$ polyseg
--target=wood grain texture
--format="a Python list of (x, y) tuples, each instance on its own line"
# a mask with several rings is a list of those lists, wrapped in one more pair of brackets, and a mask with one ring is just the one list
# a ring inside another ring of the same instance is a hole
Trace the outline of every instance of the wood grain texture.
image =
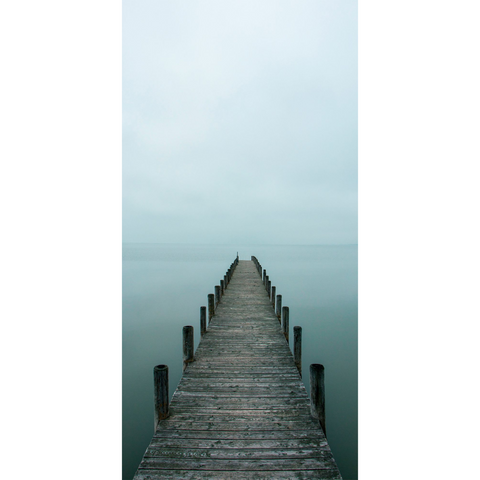
[(135, 480), (180, 479), (237, 479), (241, 480), (278, 479), (342, 479), (319, 422), (311, 417), (309, 399), (274, 309), (277, 305), (271, 301), (263, 283), (258, 261), (239, 261), (233, 268), (226, 288), (195, 353), (194, 362), (188, 364), (170, 404), (169, 417), (159, 422), (153, 438), (135, 475)]

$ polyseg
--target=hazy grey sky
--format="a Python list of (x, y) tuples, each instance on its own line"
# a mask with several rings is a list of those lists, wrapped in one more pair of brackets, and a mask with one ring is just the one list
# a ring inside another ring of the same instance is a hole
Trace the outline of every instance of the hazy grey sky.
[(123, 238), (124, 242), (313, 244), (357, 242), (357, 4), (356, 0), (274, 1), (209, 1), (123, 0)]

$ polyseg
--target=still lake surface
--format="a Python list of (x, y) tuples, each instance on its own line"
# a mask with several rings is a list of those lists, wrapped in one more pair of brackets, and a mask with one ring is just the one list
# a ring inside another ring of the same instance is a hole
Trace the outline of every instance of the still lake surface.
[(141, 244), (123, 244), (123, 480), (131, 480), (153, 435), (153, 366), (164, 363), (169, 366), (169, 395), (173, 395), (182, 375), (182, 329), (184, 325), (194, 325), (196, 349), (199, 342), (200, 305), (207, 306), (207, 297), (223, 277), (238, 252), (241, 260), (250, 260), (252, 255), (256, 256), (281, 295), (283, 305), (290, 307), (290, 345), (292, 349), (293, 329), (295, 325), (302, 326), (302, 360), (303, 380), (309, 392), (309, 364), (322, 363), (325, 367), (326, 407), (326, 421), (329, 443), (344, 480), (357, 480), (358, 364), (358, 273), (357, 245), (305, 246), (242, 246)]

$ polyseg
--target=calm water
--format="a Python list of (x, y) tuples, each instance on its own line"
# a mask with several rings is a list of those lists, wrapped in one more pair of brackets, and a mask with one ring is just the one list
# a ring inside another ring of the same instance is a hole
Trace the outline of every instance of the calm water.
[(153, 366), (164, 363), (169, 366), (171, 397), (180, 380), (182, 367), (182, 326), (194, 325), (196, 347), (199, 341), (199, 307), (207, 304), (207, 295), (213, 292), (238, 252), (241, 260), (250, 260), (251, 255), (255, 255), (282, 296), (282, 303), (290, 308), (290, 346), (293, 338), (293, 326), (299, 325), (303, 328), (302, 363), (305, 386), (309, 390), (308, 366), (312, 363), (322, 363), (325, 367), (326, 401), (326, 419), (328, 440), (344, 480), (357, 480), (357, 470), (357, 246), (221, 246), (138, 244), (124, 244), (123, 249), (123, 480), (131, 480), (153, 435)]

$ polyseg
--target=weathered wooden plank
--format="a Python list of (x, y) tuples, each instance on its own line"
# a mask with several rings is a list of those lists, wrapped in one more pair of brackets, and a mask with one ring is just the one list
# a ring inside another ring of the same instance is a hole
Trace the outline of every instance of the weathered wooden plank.
[(263, 389), (247, 388), (215, 389), (207, 388), (201, 389), (188, 389), (182, 390), (178, 387), (175, 397), (177, 401), (182, 398), (187, 397), (187, 398), (191, 397), (200, 399), (205, 398), (215, 398), (220, 399), (224, 397), (231, 398), (243, 398), (247, 400), (251, 398), (297, 398), (303, 400), (305, 396), (300, 394), (296, 389), (290, 391), (283, 389)]
[(223, 368), (219, 366), (193, 363), (185, 373), (183, 377), (196, 376), (203, 373), (211, 375), (225, 375), (227, 374), (231, 376), (230, 378), (236, 378), (240, 375), (267, 375), (274, 376), (287, 375), (299, 377), (298, 373), (296, 371), (292, 371), (289, 365), (284, 367), (280, 366), (276, 368), (272, 366), (249, 366), (233, 365), (235, 366), (225, 365)]
[(285, 374), (280, 377), (278, 374), (268, 373), (264, 373), (256, 371), (252, 371), (245, 369), (242, 371), (233, 372), (233, 373), (219, 372), (219, 376), (215, 378), (214, 375), (215, 372), (197, 369), (194, 373), (196, 375), (189, 375), (187, 380), (185, 377), (183, 381), (188, 381), (188, 379), (193, 378), (197, 381), (201, 381), (203, 379), (207, 382), (212, 381), (213, 378), (219, 382), (229, 382), (234, 378), (237, 383), (265, 382), (271, 379), (272, 383), (279, 380), (279, 378), (284, 378), (288, 382), (294, 382), (299, 378), (298, 374), (296, 375)]
[(162, 431), (173, 431), (220, 432), (231, 432), (232, 434), (243, 432), (263, 433), (285, 431), (283, 432), (306, 431), (315, 431), (317, 427), (311, 424), (298, 425), (293, 422), (273, 422), (269, 424), (265, 424), (261, 423), (253, 424), (245, 422), (229, 423), (214, 422), (202, 423), (193, 420), (176, 425), (169, 425), (162, 429)]
[[(228, 351), (216, 352), (214, 348), (209, 351), (198, 352), (194, 359), (204, 361), (206, 366), (216, 365), (223, 362), (226, 366), (233, 365), (247, 365), (251, 364), (256, 365), (256, 362), (261, 362), (261, 366), (270, 366), (272, 367), (286, 365), (291, 366), (294, 360), (284, 356), (288, 354), (288, 350), (269, 349), (265, 349), (261, 351), (256, 350), (246, 351), (238, 351), (231, 353)], [(216, 354), (215, 358), (211, 357)]]
[(247, 400), (252, 397), (263, 398), (274, 397), (281, 398), (285, 397), (292, 398), (299, 398), (303, 400), (304, 396), (299, 393), (297, 389), (286, 390), (280, 387), (264, 388), (247, 387), (247, 388), (236, 387), (226, 388), (218, 388), (205, 386), (192, 389), (187, 387), (183, 390), (179, 387), (177, 390), (178, 394), (175, 399), (178, 399), (181, 393), (188, 396), (203, 397), (213, 397), (217, 398), (228, 397), (241, 397)]
[[(240, 417), (249, 416), (247, 417), (268, 416), (274, 417), (274, 416), (287, 418), (292, 417), (296, 418), (302, 416), (310, 417), (310, 411), (306, 408), (292, 408), (288, 409), (279, 407), (271, 409), (244, 409), (240, 410), (231, 408), (227, 408), (220, 410), (216, 409), (200, 410), (194, 407), (189, 407), (182, 406), (171, 409), (172, 417), (179, 418), (178, 415), (190, 415), (194, 414), (200, 418), (204, 415), (208, 416), (214, 414), (220, 417), (224, 416), (233, 415)], [(217, 410), (214, 412), (211, 410)]]
[(302, 420), (298, 419), (260, 417), (256, 420), (251, 420), (247, 418), (220, 418), (216, 416), (210, 419), (198, 418), (183, 418), (181, 422), (175, 421), (172, 422), (164, 421), (161, 430), (177, 429), (180, 430), (188, 429), (203, 430), (210, 430), (214, 429), (221, 430), (243, 430), (247, 431), (258, 430), (269, 431), (278, 429), (299, 430), (316, 429), (319, 427), (310, 419), (306, 419)]
[(271, 449), (276, 448), (281, 449), (314, 448), (325, 446), (327, 443), (325, 439), (319, 440), (318, 438), (284, 439), (266, 440), (254, 439), (243, 440), (233, 439), (216, 439), (190, 438), (169, 438), (168, 444), (163, 437), (154, 437), (150, 443), (150, 447), (155, 448), (183, 448), (204, 448), (208, 449), (212, 448), (231, 449)]
[(139, 468), (148, 469), (185, 469), (188, 465), (188, 468), (202, 471), (246, 471), (250, 470), (259, 471), (272, 471), (293, 470), (316, 469), (330, 469), (329, 464), (332, 458), (325, 459), (322, 457), (296, 459), (292, 458), (258, 459), (230, 459), (226, 460), (203, 458), (199, 459), (195, 458), (168, 458), (144, 457)]
[(288, 439), (292, 440), (307, 439), (313, 439), (326, 440), (323, 432), (319, 429), (313, 430), (271, 431), (219, 431), (197, 430), (186, 430), (182, 431), (172, 430), (164, 430), (158, 429), (155, 434), (152, 441), (157, 438), (174, 439), (172, 438), (195, 439), (200, 439), (233, 440), (283, 440)]
[[(279, 405), (281, 402), (282, 408), (288, 406), (295, 407), (304, 397), (295, 397), (291, 398), (287, 397), (283, 397), (281, 401), (275, 397), (250, 397), (247, 402), (245, 398), (241, 397), (227, 397), (203, 396), (201, 397), (184, 397), (182, 400), (182, 405), (196, 405), (200, 408), (211, 406), (212, 407), (219, 407), (223, 406), (231, 408), (234, 407), (239, 409), (264, 408), (272, 408)], [(171, 406), (175, 408), (177, 404)]]
[[(242, 410), (249, 411), (255, 409), (260, 412), (263, 411), (271, 411), (275, 410), (284, 411), (285, 407), (277, 404), (269, 405), (265, 405), (261, 402), (259, 402), (255, 405), (244, 405), (240, 402), (235, 405), (230, 405), (227, 401), (217, 401), (213, 404), (204, 401), (202, 405), (197, 405), (193, 402), (187, 404), (181, 403), (179, 407), (176, 405), (171, 409), (176, 412), (179, 408), (184, 410), (190, 409), (192, 411), (199, 411), (201, 410), (206, 412), (215, 411), (222, 413), (229, 411), (233, 408), (238, 411)], [(295, 405), (287, 405), (291, 408), (295, 408)]]
[[(229, 422), (233, 421), (250, 422), (259, 422), (268, 420), (272, 422), (283, 421), (300, 422), (298, 421), (310, 422), (312, 421), (311, 416), (306, 412), (291, 413), (284, 410), (277, 413), (270, 411), (263, 412), (255, 411), (250, 411), (245, 414), (237, 410), (230, 410), (230, 412), (225, 412), (221, 414), (214, 412), (199, 412), (194, 418), (199, 422)], [(192, 419), (191, 411), (182, 411), (184, 412), (175, 411), (174, 415), (175, 415), (174, 421), (176, 422), (182, 420), (188, 421)]]
[[(209, 360), (208, 365), (211, 367), (220, 366), (227, 362), (231, 366), (244, 366), (249, 367), (264, 366), (270, 366), (274, 363), (276, 363), (280, 366), (289, 366), (293, 364), (289, 359), (285, 359), (281, 357), (265, 358), (267, 357), (245, 357), (239, 358), (237, 357), (224, 355), (223, 357), (219, 357), (214, 360)], [(200, 356), (195, 358), (195, 361), (205, 360), (205, 356)], [(196, 368), (202, 368), (200, 366)]]
[(277, 377), (271, 377), (273, 381), (269, 382), (260, 380), (257, 382), (247, 381), (249, 380), (239, 381), (237, 378), (233, 383), (230, 379), (223, 381), (218, 381), (218, 379), (212, 377), (208, 378), (202, 377), (204, 378), (195, 378), (183, 379), (178, 388), (184, 389), (188, 387), (194, 389), (198, 386), (201, 387), (201, 386), (209, 388), (222, 388), (222, 389), (235, 387), (250, 388), (271, 388), (275, 387), (288, 388), (294, 387), (295, 388), (301, 388), (300, 382), (296, 378), (287, 379), (283, 382)]
[(150, 444), (145, 453), (144, 458), (175, 459), (182, 458), (224, 460), (252, 460), (259, 459), (266, 460), (289, 459), (306, 459), (317, 458), (324, 461), (331, 459), (325, 450), (319, 449), (317, 445), (309, 448), (305, 447), (301, 448), (296, 445), (292, 448), (230, 448), (224, 449), (217, 446), (206, 449), (207, 448), (177, 447), (166, 447), (162, 445), (154, 445)]
[(258, 397), (267, 398), (273, 396), (292, 398), (294, 397), (304, 400), (306, 399), (306, 392), (302, 390), (294, 388), (289, 389), (281, 388), (274, 388), (270, 389), (266, 388), (244, 388), (238, 387), (229, 389), (225, 389), (216, 391), (208, 388), (202, 390), (198, 388), (190, 387), (183, 389), (178, 387), (173, 397), (172, 402), (193, 399), (201, 400), (205, 397), (211, 397), (220, 398), (226, 396), (233, 399), (239, 397), (243, 398)]
[(273, 342), (260, 344), (257, 338), (253, 337), (249, 341), (255, 340), (255, 345), (244, 343), (236, 343), (230, 342), (226, 339), (222, 341), (210, 342), (198, 348), (196, 352), (209, 352), (214, 351), (217, 353), (229, 352), (235, 350), (242, 352), (250, 351), (255, 352), (257, 351), (263, 353), (267, 351), (276, 351), (283, 354), (289, 351), (288, 346), (283, 342)]
[(255, 339), (255, 345), (239, 343), (229, 342), (228, 339), (223, 340), (217, 339), (219, 341), (211, 341), (202, 346), (197, 349), (197, 352), (209, 352), (213, 350), (217, 353), (224, 351), (228, 352), (232, 350), (239, 350), (240, 352), (251, 351), (257, 351), (261, 352), (270, 351), (277, 351), (284, 354), (289, 351), (288, 347), (284, 341), (282, 343), (278, 342), (260, 343), (260, 339), (254, 336), (250, 336), (250, 342)]
[(215, 389), (232, 391), (234, 389), (249, 391), (255, 390), (259, 391), (263, 390), (272, 391), (270, 390), (281, 391), (293, 390), (299, 392), (305, 390), (299, 384), (297, 379), (287, 379), (284, 384), (279, 383), (280, 378), (271, 377), (272, 381), (270, 384), (264, 380), (257, 383), (250, 381), (238, 381), (234, 382), (228, 381), (218, 381), (207, 379), (209, 377), (202, 377), (203, 382), (199, 381), (199, 379), (191, 380), (186, 380), (179, 383), (177, 390), (180, 391), (190, 391), (194, 392), (199, 390), (210, 389)]
[[(308, 457), (313, 458), (318, 457), (327, 458), (322, 447), (327, 446), (326, 442), (321, 444), (311, 439), (306, 439), (299, 442), (294, 442), (287, 440), (283, 441), (261, 441), (257, 440), (241, 441), (226, 440), (222, 442), (199, 439), (170, 439), (167, 447), (165, 439), (158, 440), (154, 442), (152, 441), (145, 453), (145, 457), (173, 457), (177, 458), (194, 457), (200, 458), (200, 456), (221, 459), (266, 458), (270, 459), (281, 458), (304, 458)], [(203, 455), (206, 451), (207, 455)]]
[(211, 480), (308, 480), (313, 479), (336, 480), (341, 480), (339, 473), (331, 470), (313, 469), (309, 470), (283, 471), (224, 471), (220, 470), (216, 471), (206, 471), (204, 477), (199, 476), (200, 471), (194, 470), (177, 469), (171, 470), (161, 470), (150, 469), (146, 470), (139, 470), (134, 478), (141, 480), (156, 480), (160, 479), (171, 480), (197, 480), (200, 478), (207, 478)]

